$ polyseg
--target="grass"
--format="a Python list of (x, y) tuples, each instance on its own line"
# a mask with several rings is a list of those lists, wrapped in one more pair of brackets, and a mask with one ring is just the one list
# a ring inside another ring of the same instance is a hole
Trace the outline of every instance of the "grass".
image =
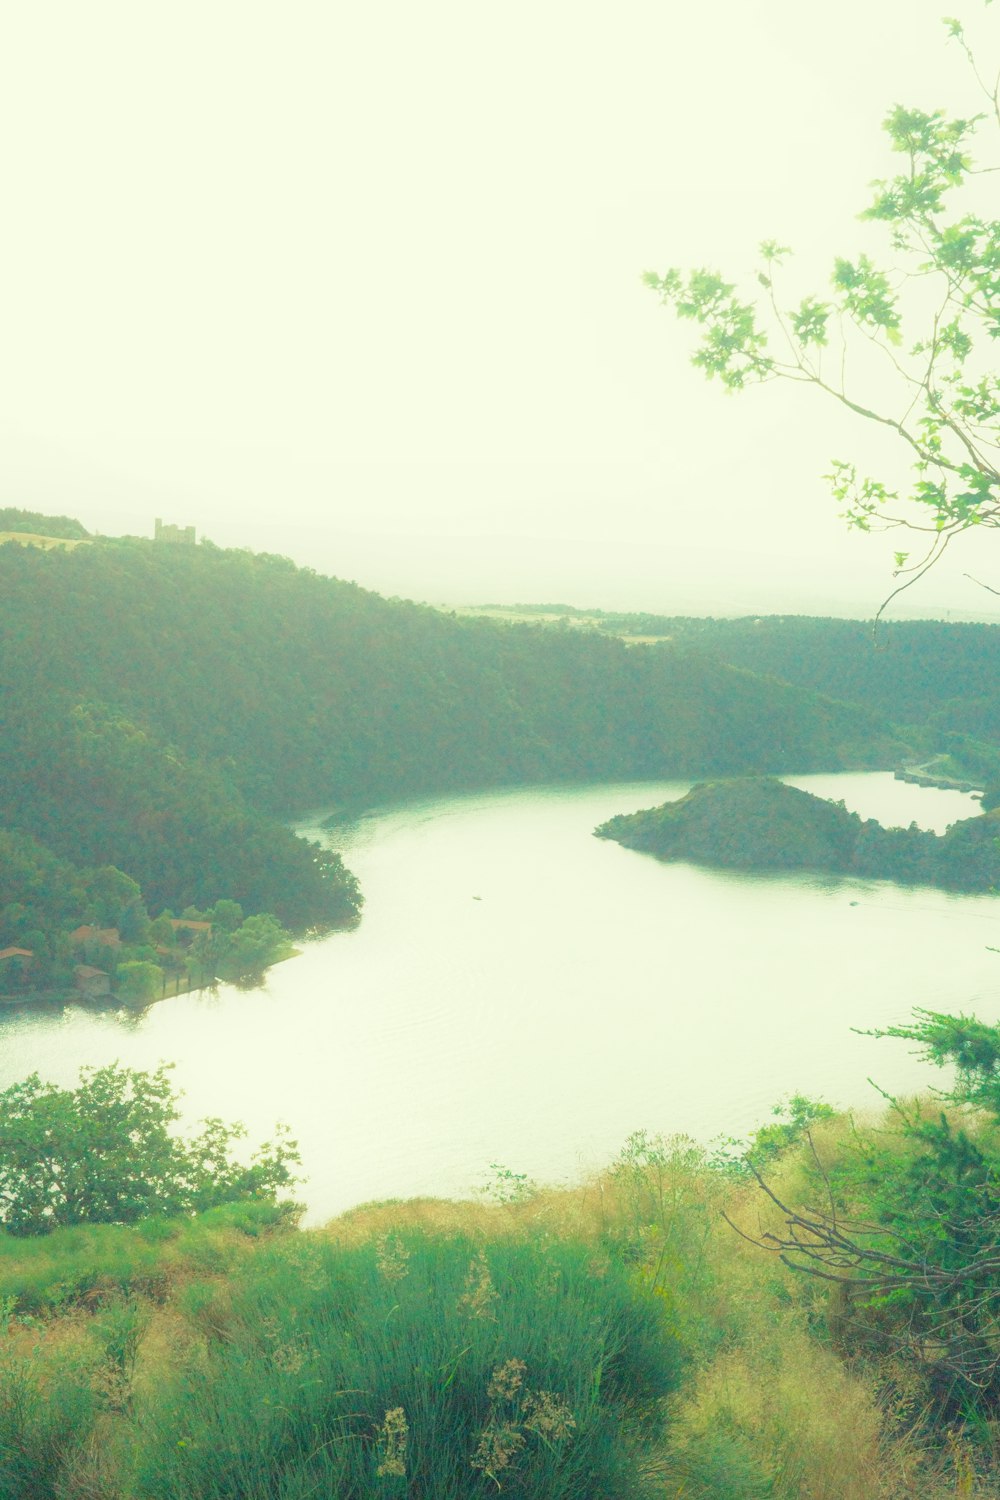
[(0, 545), (9, 542), (15, 542), (22, 545), (30, 545), (48, 549), (58, 547), (72, 549), (82, 544), (89, 544), (83, 539), (74, 539), (53, 537), (22, 532), (0, 531)]
[[(823, 1287), (741, 1240), (722, 1220), (722, 1209), (751, 1228), (767, 1208), (751, 1183), (712, 1164), (692, 1143), (636, 1135), (610, 1170), (575, 1190), (526, 1190), (500, 1202), (419, 1200), (363, 1206), (320, 1230), (296, 1231), (263, 1209), (218, 1210), (197, 1220), (63, 1231), (41, 1240), (0, 1240), (0, 1498), (10, 1500), (304, 1500), (312, 1496), (541, 1500), (896, 1500), (999, 1493), (988, 1478), (1000, 1441), (990, 1428), (935, 1430), (918, 1370), (842, 1359), (836, 1307)], [(773, 1169), (785, 1195), (809, 1191), (808, 1160), (794, 1149)], [(839, 1118), (816, 1126), (824, 1151), (844, 1150), (851, 1126)]]

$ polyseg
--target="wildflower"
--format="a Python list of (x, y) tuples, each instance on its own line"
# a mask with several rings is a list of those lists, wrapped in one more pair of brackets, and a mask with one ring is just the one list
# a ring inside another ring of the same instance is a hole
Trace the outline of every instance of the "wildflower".
[(383, 1423), (378, 1432), (378, 1439), (382, 1452), (382, 1460), (376, 1468), (376, 1475), (380, 1477), (392, 1476), (406, 1478), (406, 1447), (409, 1428), (403, 1407), (386, 1410)]
[(576, 1424), (570, 1408), (561, 1398), (548, 1391), (541, 1391), (526, 1393), (523, 1405), (524, 1413), (523, 1421), (527, 1430), (534, 1431), (546, 1442), (557, 1442), (566, 1439)]
[(291, 1341), (277, 1345), (272, 1352), (272, 1361), (276, 1369), (285, 1374), (295, 1374), (302, 1368), (306, 1361), (306, 1351), (301, 1342)]
[(524, 1446), (524, 1437), (518, 1428), (511, 1423), (499, 1424), (491, 1422), (480, 1434), (479, 1442), (470, 1464), (498, 1483), (497, 1475), (512, 1464)]
[(408, 1263), (410, 1253), (398, 1238), (391, 1234), (383, 1234), (376, 1238), (376, 1264), (379, 1271), (390, 1282), (400, 1280), (408, 1274)]
[(488, 1318), (493, 1316), (491, 1309), (498, 1296), (493, 1284), (485, 1254), (481, 1251), (470, 1265), (465, 1281), (465, 1291), (458, 1301), (457, 1308), (459, 1312), (469, 1316)]
[(512, 1359), (494, 1369), (487, 1391), (488, 1398), (492, 1401), (512, 1401), (521, 1387), (526, 1369), (525, 1363), (518, 1359)]

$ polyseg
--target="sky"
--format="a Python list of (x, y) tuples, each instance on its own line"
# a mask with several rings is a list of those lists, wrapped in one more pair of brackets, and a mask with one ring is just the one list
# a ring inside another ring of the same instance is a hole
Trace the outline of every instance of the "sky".
[[(74, 515), (101, 533), (151, 535), (156, 515), (221, 544), (274, 552), (384, 593), (448, 604), (536, 601), (671, 613), (873, 613), (890, 588), (895, 537), (848, 534), (822, 477), (833, 457), (871, 459), (888, 480), (903, 481), (906, 463), (808, 391), (772, 386), (729, 398), (690, 367), (690, 335), (639, 281), (642, 270), (708, 265), (739, 277), (754, 270), (758, 242), (773, 237), (793, 247), (803, 287), (824, 291), (833, 255), (879, 249), (858, 219), (872, 180), (892, 168), (879, 124), (893, 102), (968, 112), (976, 107), (959, 50), (946, 44), (938, 0), (718, 0), (684, 8), (668, 0), (508, 0), (502, 7), (473, 0), (177, 1), (167, 5), (56, 0), (11, 8), (0, 61), (5, 223), (0, 366), (0, 504)], [(966, 570), (1000, 588), (1000, 552), (977, 534), (895, 607), (896, 614), (1000, 617), (997, 600), (963, 577)], [(962, 13), (992, 59), (1000, 54), (1000, 12), (970, 0)]]

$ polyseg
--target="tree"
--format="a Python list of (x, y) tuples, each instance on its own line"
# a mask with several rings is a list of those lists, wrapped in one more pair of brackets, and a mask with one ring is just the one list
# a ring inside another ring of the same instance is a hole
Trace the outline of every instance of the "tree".
[(117, 967), (116, 978), (116, 995), (129, 1003), (144, 1004), (161, 997), (163, 990), (163, 969), (154, 962), (147, 960), (131, 960), (120, 963)]
[(916, 1355), (923, 1371), (945, 1377), (943, 1384), (963, 1400), (984, 1392), (992, 1405), (1000, 1395), (1000, 1025), (988, 1025), (974, 1018), (916, 1010), (913, 1023), (870, 1034), (915, 1041), (930, 1062), (956, 1067), (955, 1087), (939, 1094), (943, 1106), (928, 1109), (891, 1099), (888, 1128), (873, 1129), (855, 1125), (847, 1144), (826, 1161), (809, 1133), (813, 1203), (800, 1209), (789, 1204), (761, 1175), (765, 1161), (751, 1153), (746, 1160), (761, 1189), (782, 1214), (783, 1225), (755, 1234), (737, 1231), (781, 1256), (787, 1265), (841, 1287), (844, 1326), (862, 1345), (906, 1350)]
[[(895, 434), (909, 454), (914, 478), (906, 496), (836, 458), (829, 477), (850, 525), (866, 530), (904, 528), (927, 538), (914, 562), (905, 550), (895, 553), (899, 593), (933, 566), (953, 538), (975, 527), (1000, 527), (1000, 378), (993, 367), (1000, 330), (1000, 225), (982, 191), (982, 174), (998, 170), (980, 161), (976, 148), (1000, 123), (1000, 78), (986, 83), (960, 20), (947, 19), (948, 36), (963, 52), (986, 107), (961, 118), (895, 105), (883, 124), (893, 151), (903, 158), (902, 170), (880, 182), (862, 220), (887, 230), (891, 262), (886, 269), (870, 255), (835, 259), (828, 293), (790, 300), (783, 288), (788, 248), (765, 241), (752, 297), (714, 270), (649, 272), (644, 280), (676, 314), (702, 330), (693, 364), (732, 392), (781, 379), (808, 385), (863, 420)], [(840, 1285), (853, 1322), (869, 1340), (914, 1351), (923, 1368), (942, 1372), (964, 1391), (985, 1390), (994, 1406), (1000, 1395), (1000, 1028), (966, 1017), (917, 1010), (913, 1024), (878, 1033), (917, 1042), (932, 1062), (956, 1066), (957, 1084), (936, 1110), (889, 1101), (895, 1132), (855, 1129), (849, 1147), (827, 1162), (813, 1146), (813, 1206), (797, 1209), (763, 1179), (760, 1159), (746, 1158), (761, 1188), (782, 1216), (782, 1224), (749, 1236), (795, 1268)], [(995, 851), (992, 824), (973, 819), (947, 852), (967, 879), (970, 859), (982, 860)]]
[(248, 917), (231, 937), (224, 959), (224, 969), (239, 985), (253, 986), (259, 984), (267, 967), (290, 952), (289, 935), (271, 915), (263, 913)]
[(864, 530), (904, 527), (927, 536), (917, 560), (896, 552), (897, 575), (906, 578), (889, 598), (918, 579), (937, 560), (953, 537), (975, 526), (1000, 527), (1000, 378), (993, 368), (1000, 329), (1000, 221), (983, 211), (980, 176), (998, 168), (980, 165), (974, 151), (990, 128), (1000, 126), (1000, 75), (992, 86), (985, 82), (960, 21), (947, 19), (948, 36), (963, 50), (987, 109), (953, 120), (940, 112), (893, 106), (883, 124), (893, 151), (904, 158), (901, 172), (876, 184), (876, 196), (861, 218), (887, 228), (893, 264), (885, 270), (870, 255), (835, 259), (829, 292), (786, 301), (781, 276), (790, 251), (772, 240), (763, 244), (756, 279), (760, 292), (750, 298), (715, 270), (648, 272), (643, 279), (680, 318), (697, 322), (703, 333), (692, 363), (732, 392), (780, 378), (809, 385), (859, 417), (895, 433), (910, 453), (914, 480), (905, 498), (876, 478), (859, 475), (855, 464), (835, 458), (829, 478), (849, 524)]
[(121, 924), (124, 914), (141, 902), (141, 891), (137, 882), (114, 866), (105, 865), (86, 873), (84, 878), (86, 896), (91, 905), (90, 918), (99, 927), (117, 927)]
[(113, 1064), (99, 1069), (82, 1069), (77, 1089), (61, 1089), (33, 1075), (0, 1094), (0, 1226), (17, 1235), (42, 1235), (57, 1227), (82, 1223), (132, 1223), (149, 1216), (189, 1214), (224, 1203), (257, 1198), (273, 1199), (297, 1180), (292, 1173), (300, 1159), (294, 1142), (279, 1128), (275, 1140), (257, 1149), (248, 1165), (232, 1158), (232, 1146), (246, 1135), (244, 1126), (209, 1118), (198, 1135), (185, 1141), (172, 1128), (180, 1115), (166, 1066), (147, 1073)]
[[(189, 957), (191, 971), (198, 975), (200, 985), (213, 984), (219, 978), (230, 980), (246, 988), (253, 988), (260, 984), (268, 966), (290, 955), (292, 951), (290, 935), (270, 913), (260, 913), (247, 918), (232, 928), (212, 925), (211, 930), (199, 932), (190, 946)], [(218, 906), (240, 910), (235, 903), (221, 901)]]

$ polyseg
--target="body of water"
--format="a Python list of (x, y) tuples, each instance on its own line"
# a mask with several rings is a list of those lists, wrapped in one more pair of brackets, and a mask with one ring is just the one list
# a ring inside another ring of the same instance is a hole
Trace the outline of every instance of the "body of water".
[[(414, 802), (380, 811), (324, 836), (360, 878), (367, 905), (359, 928), (313, 943), (269, 974), (266, 990), (179, 996), (138, 1015), (84, 1009), (14, 1010), (0, 1018), (0, 1088), (34, 1071), (59, 1084), (73, 1084), (80, 1065), (113, 1061), (144, 1068), (172, 1060), (187, 1117), (242, 1118), (257, 1139), (282, 1119), (301, 1141), (312, 1222), (364, 1200), (429, 1193), (462, 1196), (489, 1177), (491, 1162), (545, 1181), (572, 1180), (610, 1160), (637, 1128), (709, 1139), (753, 1129), (781, 1097), (799, 1091), (844, 1106), (877, 1107), (869, 1076), (896, 1093), (944, 1081), (903, 1043), (862, 1037), (854, 1030), (905, 1022), (914, 1006), (1000, 1017), (1000, 908), (995, 898), (813, 876), (750, 876), (663, 863), (591, 836), (596, 823), (683, 794), (690, 783), (659, 783), (531, 788)], [(882, 773), (793, 777), (793, 783), (888, 824), (916, 823), (937, 830), (977, 810), (968, 796), (905, 785)]]

